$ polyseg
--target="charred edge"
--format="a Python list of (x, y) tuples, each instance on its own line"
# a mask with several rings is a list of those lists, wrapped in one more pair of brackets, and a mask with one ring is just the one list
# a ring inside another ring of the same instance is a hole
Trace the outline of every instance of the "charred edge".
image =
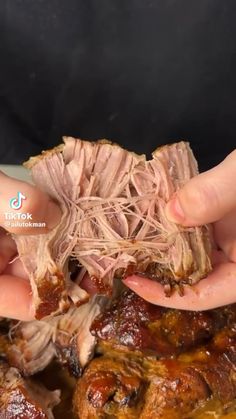
[(62, 364), (68, 369), (70, 374), (76, 378), (80, 378), (82, 376), (83, 370), (78, 359), (78, 355), (77, 350), (76, 343), (75, 341), (69, 345), (65, 346), (62, 346), (58, 344), (56, 344), (58, 360)]
[(95, 408), (101, 408), (105, 406), (105, 404), (111, 403), (115, 403), (122, 407), (126, 406), (131, 407), (135, 405), (142, 392), (144, 387), (140, 379), (136, 377), (129, 377), (121, 376), (120, 378), (115, 374), (111, 372), (100, 371), (99, 376), (95, 375), (89, 378), (91, 383), (88, 389), (87, 394), (87, 399), (90, 404)]

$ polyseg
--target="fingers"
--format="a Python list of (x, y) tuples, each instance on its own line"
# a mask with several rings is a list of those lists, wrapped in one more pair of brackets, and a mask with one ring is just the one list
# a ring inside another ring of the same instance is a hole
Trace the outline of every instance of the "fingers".
[(16, 255), (16, 246), (11, 236), (2, 229), (0, 229), (0, 272), (4, 272), (4, 274), (0, 275), (0, 316), (22, 320), (30, 320), (34, 318), (34, 311), (32, 307), (32, 297), (31, 288), (28, 280), (22, 278), (28, 278), (19, 259), (16, 260), (11, 263), (8, 262)]
[(9, 262), (16, 254), (16, 245), (14, 241), (11, 237), (4, 229), (0, 228), (0, 273), (4, 271)]
[(220, 250), (213, 250), (212, 252), (211, 261), (213, 266), (217, 266), (216, 265), (229, 262), (229, 260), (226, 256), (224, 252)]
[(28, 279), (28, 275), (25, 270), (21, 261), (18, 257), (14, 261), (8, 264), (4, 271), (4, 275), (8, 275), (17, 276), (21, 278), (29, 280)]
[(193, 178), (180, 190), (177, 193), (166, 206), (166, 214), (169, 219), (184, 226), (196, 226), (217, 221), (234, 209), (236, 209), (236, 149), (220, 164), (214, 168)]
[(54, 203), (46, 194), (32, 185), (12, 178), (0, 172), (0, 225), (12, 233), (19, 234), (37, 234), (46, 232), (53, 228), (59, 223), (61, 216), (61, 212), (59, 206)]
[(134, 275), (125, 279), (124, 284), (140, 296), (150, 303), (166, 307), (187, 310), (193, 310), (195, 311), (211, 309), (236, 302), (236, 263), (228, 263), (216, 265), (214, 270), (207, 278), (202, 280), (194, 286), (186, 286), (184, 296), (181, 296), (175, 291), (171, 297), (166, 297), (162, 286), (158, 283), (152, 280)]
[[(46, 195), (43, 192), (29, 184), (9, 177), (0, 172), (0, 225), (4, 228), (0, 228), (0, 272), (4, 272), (0, 277), (0, 316), (26, 321), (34, 319), (34, 311), (32, 301), (32, 294), (30, 285), (25, 272), (20, 260), (16, 259), (13, 263), (9, 263), (16, 253), (16, 246), (10, 235), (6, 233), (5, 229), (12, 233), (19, 234), (37, 234), (49, 231), (60, 221), (61, 216), (61, 212), (58, 206)], [(37, 228), (34, 223), (45, 223)]]
[(11, 318), (19, 320), (28, 321), (34, 319), (34, 311), (32, 303), (32, 294), (29, 282), (19, 277), (6, 275), (0, 275), (0, 316)]
[(226, 216), (219, 221), (214, 224), (214, 240), (227, 256), (230, 261), (236, 262), (236, 210), (232, 211)]

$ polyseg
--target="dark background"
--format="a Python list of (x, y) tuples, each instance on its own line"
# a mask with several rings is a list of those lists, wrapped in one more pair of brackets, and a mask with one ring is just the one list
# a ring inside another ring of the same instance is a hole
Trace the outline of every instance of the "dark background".
[(61, 135), (71, 135), (94, 139), (105, 137), (116, 141), (133, 151), (150, 153), (158, 145), (182, 138), (189, 139), (203, 170), (216, 164), (235, 148), (236, 114), (236, 0), (152, 0), (66, 0), (1, 0), (0, 13), (0, 163), (20, 163), (31, 155), (61, 142)]

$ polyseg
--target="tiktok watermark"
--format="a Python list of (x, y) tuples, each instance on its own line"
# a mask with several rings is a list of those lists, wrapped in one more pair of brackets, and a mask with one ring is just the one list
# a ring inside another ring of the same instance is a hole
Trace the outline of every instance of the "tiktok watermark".
[(17, 192), (17, 197), (15, 197), (11, 198), (9, 204), (10, 202), (10, 208), (17, 210), (21, 208), (23, 204), (23, 200), (26, 200), (26, 196), (24, 196), (21, 192)]
[(32, 218), (32, 214), (28, 212), (19, 212), (23, 205), (23, 201), (27, 199), (25, 195), (20, 192), (17, 192), (17, 196), (10, 199), (9, 204), (10, 208), (14, 210), (14, 212), (10, 211), (9, 212), (5, 212), (4, 215), (5, 220), (4, 224), (6, 228), (20, 228), (24, 227), (31, 228), (42, 228), (46, 227), (46, 223), (44, 222), (34, 222)]

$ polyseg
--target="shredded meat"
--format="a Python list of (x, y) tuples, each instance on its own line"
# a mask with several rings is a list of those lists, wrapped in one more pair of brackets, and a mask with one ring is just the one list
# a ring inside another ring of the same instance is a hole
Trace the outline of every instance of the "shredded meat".
[(52, 392), (48, 390), (40, 384), (28, 379), (23, 379), (17, 368), (10, 367), (1, 360), (0, 367), (0, 419), (53, 419), (54, 417), (52, 410), (60, 401), (60, 391), (57, 390)]
[[(88, 142), (65, 137), (65, 144), (31, 159), (26, 165), (31, 171), (35, 184), (47, 193), (61, 205), (63, 215), (60, 224), (51, 232), (46, 235), (32, 236), (19, 236), (15, 237), (20, 258), (30, 278), (36, 310), (36, 315), (38, 319), (51, 314), (57, 314), (67, 309), (71, 300), (76, 303), (87, 301), (88, 295), (79, 285), (86, 271), (100, 283), (100, 293), (112, 293), (113, 277), (120, 277), (135, 272), (145, 274), (158, 280), (165, 284), (193, 283), (206, 276), (211, 269), (207, 226), (185, 229), (167, 220), (164, 209), (166, 203), (177, 189), (181, 187), (193, 176), (197, 174), (197, 165), (188, 143), (182, 142), (159, 148), (153, 154), (153, 159), (147, 162), (144, 156), (139, 156), (106, 141)], [(71, 256), (83, 267), (75, 282), (71, 281), (68, 268), (68, 263)]]
[(106, 299), (103, 297), (95, 297), (87, 303), (79, 307), (71, 307), (67, 313), (63, 315), (46, 319), (41, 321), (37, 320), (29, 322), (22, 322), (12, 328), (10, 336), (11, 338), (10, 344), (6, 345), (6, 352), (8, 361), (11, 365), (16, 367), (26, 376), (32, 375), (46, 368), (49, 363), (55, 358), (63, 364), (67, 366), (72, 374), (76, 376), (81, 375), (83, 368), (93, 356), (96, 343), (96, 338), (92, 336), (89, 330), (92, 322), (106, 304)]

